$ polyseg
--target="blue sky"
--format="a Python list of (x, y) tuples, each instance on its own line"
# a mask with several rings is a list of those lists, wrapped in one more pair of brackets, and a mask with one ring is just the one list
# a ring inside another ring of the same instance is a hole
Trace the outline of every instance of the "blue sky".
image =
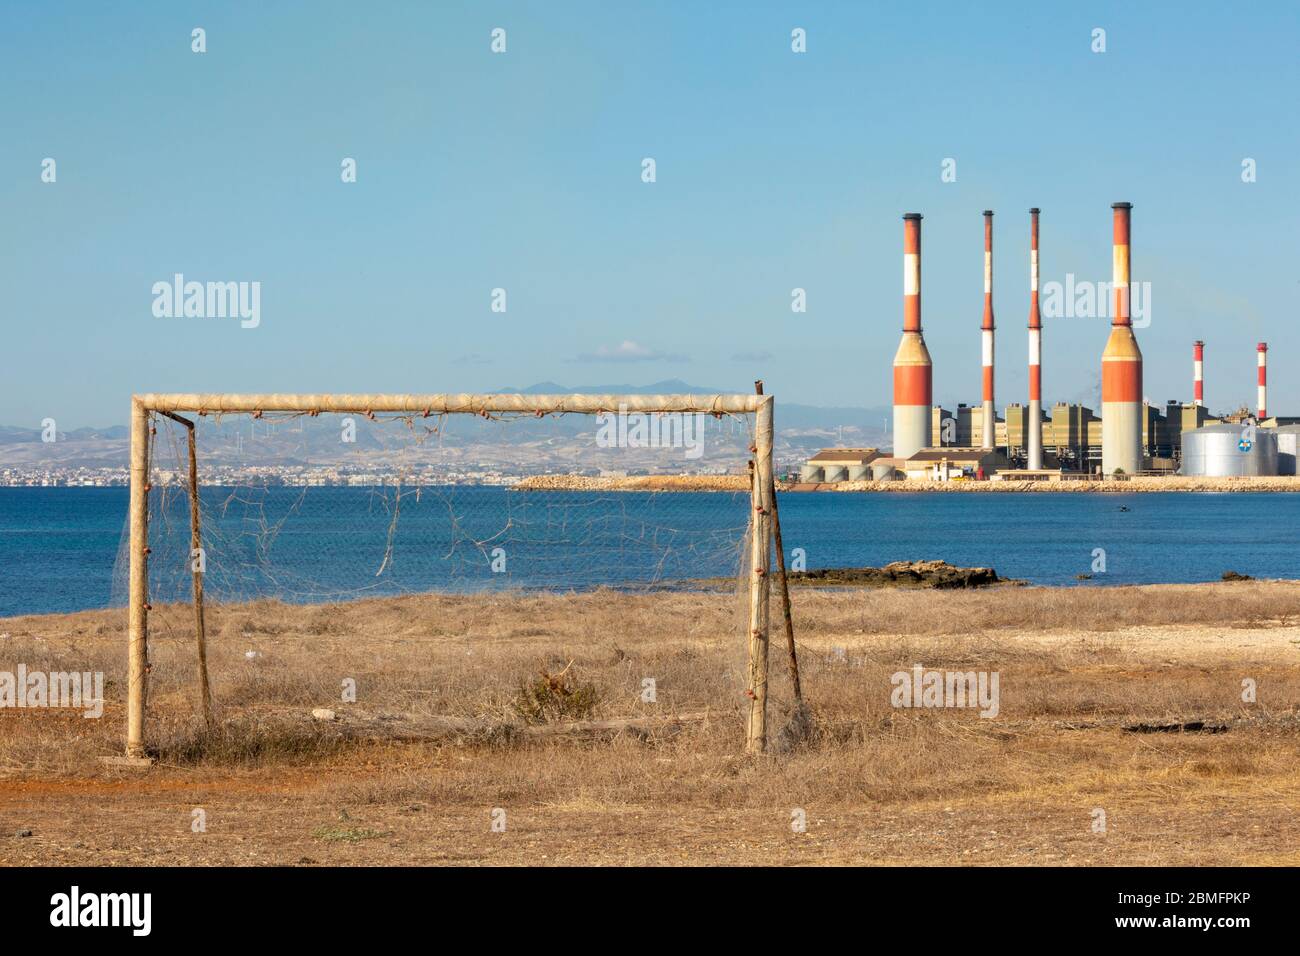
[[(999, 406), (1026, 395), (1028, 207), (1042, 207), (1042, 280), (1110, 279), (1110, 203), (1133, 201), (1133, 280), (1152, 282), (1152, 325), (1140, 331), (1149, 399), (1190, 398), (1191, 341), (1207, 340), (1207, 401), (1215, 409), (1253, 401), (1255, 341), (1270, 342), (1272, 411), (1300, 415), (1297, 246), (1300, 163), (1295, 97), (1300, 85), (1298, 4), (1048, 4), (682, 3), (46, 3), (0, 7), (0, 354), (5, 358), (0, 423), (33, 425), (51, 415), (65, 428), (125, 422), (132, 391), (476, 391), (538, 382), (643, 384), (666, 378), (743, 392), (761, 375), (780, 403), (886, 406), (901, 322), (901, 213), (923, 212), (923, 305), (938, 402), (979, 401), (983, 208), (994, 208)], [(1106, 319), (1045, 321), (1044, 398), (1095, 403)], [(178, 272), (193, 280), (261, 282), (261, 325), (243, 330), (235, 320), (153, 317), (151, 285)], [(807, 289), (808, 313), (790, 312), (792, 288)], [(357, 159), (358, 182), (340, 182), (342, 158)], [(490, 53), (492, 28), (507, 30), (507, 53)], [(207, 53), (190, 52), (192, 28), (207, 30)], [(790, 31), (806, 29), (808, 53), (791, 52)], [(57, 183), (40, 182), (43, 158), (57, 160)], [(657, 183), (641, 182), (642, 158), (656, 159)], [(507, 313), (489, 311), (496, 287), (507, 289)], [(1091, 52), (1093, 27), (1106, 29), (1106, 53)], [(957, 181), (940, 182), (941, 162), (956, 159)], [(1240, 179), (1245, 157), (1257, 161), (1257, 182)]]

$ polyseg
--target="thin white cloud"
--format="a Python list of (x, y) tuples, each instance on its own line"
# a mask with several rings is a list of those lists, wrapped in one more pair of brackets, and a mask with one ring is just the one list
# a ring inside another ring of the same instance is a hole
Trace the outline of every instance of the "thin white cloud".
[(631, 339), (625, 340), (613, 347), (602, 345), (593, 352), (580, 354), (573, 360), (579, 362), (635, 362), (658, 361), (686, 362), (690, 359), (684, 355), (653, 350)]

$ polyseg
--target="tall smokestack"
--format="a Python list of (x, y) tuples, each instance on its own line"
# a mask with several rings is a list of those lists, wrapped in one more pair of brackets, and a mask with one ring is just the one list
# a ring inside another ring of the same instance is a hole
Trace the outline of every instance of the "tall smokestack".
[(1132, 329), (1130, 314), (1130, 202), (1113, 203), (1113, 291), (1114, 303), (1112, 329), (1102, 356), (1103, 470), (1108, 476), (1119, 469), (1130, 476), (1140, 470), (1143, 462), (1142, 435), (1142, 356)]
[(995, 441), (994, 377), (994, 317), (992, 295), (992, 225), (993, 211), (986, 209), (983, 213), (984, 219), (984, 306), (981, 337), (982, 341), (983, 406), (982, 421), (982, 448), (992, 451)]
[(1031, 283), (1031, 298), (1028, 324), (1029, 348), (1028, 362), (1029, 386), (1027, 453), (1027, 468), (1040, 470), (1043, 466), (1042, 452), (1041, 399), (1041, 320), (1039, 306), (1039, 208), (1030, 209), (1031, 221), (1030, 273)]
[(907, 458), (929, 444), (932, 395), (932, 361), (921, 334), (921, 215), (916, 213), (904, 214), (904, 327), (901, 341), (894, 360), (894, 457)]
[(1193, 344), (1194, 350), (1193, 363), (1194, 383), (1194, 406), (1204, 406), (1203, 385), (1204, 357), (1204, 341), (1197, 340)]
[(1258, 419), (1263, 420), (1267, 418), (1266, 385), (1267, 355), (1268, 348), (1267, 343), (1261, 342), (1257, 344), (1258, 368)]

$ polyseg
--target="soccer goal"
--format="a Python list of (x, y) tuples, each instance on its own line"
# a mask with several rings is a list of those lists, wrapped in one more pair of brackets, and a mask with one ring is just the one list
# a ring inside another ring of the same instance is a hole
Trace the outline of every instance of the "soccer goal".
[[(730, 698), (703, 701), (719, 718), (737, 713), (748, 752), (764, 751), (768, 740), (770, 588), (774, 527), (773, 398), (765, 395), (554, 395), (511, 393), (422, 395), (138, 394), (132, 401), (129, 515), (115, 573), (116, 598), (128, 611), (126, 756), (141, 759), (152, 751), (145, 721), (203, 720), (210, 727), (234, 703), (259, 719), (279, 705), (334, 716), (309, 704), (369, 702), (375, 722), (414, 711), (467, 722), (505, 706), (530, 716), (634, 718), (657, 707), (697, 705), (720, 686)], [(635, 669), (621, 645), (665, 626), (696, 641), (726, 637), (737, 658), (718, 682), (693, 686), (689, 668), (667, 683)], [(588, 645), (607, 647), (613, 662), (604, 687), (569, 683), (574, 662)], [(557, 663), (537, 669), (538, 646)]]

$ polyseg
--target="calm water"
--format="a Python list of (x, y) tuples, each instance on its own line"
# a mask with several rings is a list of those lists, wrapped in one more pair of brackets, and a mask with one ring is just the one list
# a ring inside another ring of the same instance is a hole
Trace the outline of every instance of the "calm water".
[[(268, 594), (305, 601), (410, 591), (652, 584), (735, 573), (740, 559), (739, 534), (747, 515), (746, 495), (510, 492), (501, 488), (426, 489), (402, 498), (396, 522), (392, 494), (361, 488), (271, 489), (257, 492), (204, 489), (208, 590), (217, 598), (236, 599)], [(783, 494), (780, 512), (787, 555), (802, 548), (809, 568), (880, 564), (901, 559), (940, 558), (955, 564), (994, 566), (1000, 574), (1043, 584), (1077, 584), (1075, 575), (1092, 571), (1095, 549), (1105, 549), (1106, 570), (1086, 585), (1214, 581), (1227, 569), (1262, 577), (1300, 578), (1300, 495), (1276, 494)], [(119, 557), (127, 506), (127, 489), (0, 488), (0, 616), (94, 608), (122, 602), (123, 570)], [(188, 512), (184, 497), (174, 497), (154, 513), (151, 593), (156, 601), (183, 595), (188, 587)]]

